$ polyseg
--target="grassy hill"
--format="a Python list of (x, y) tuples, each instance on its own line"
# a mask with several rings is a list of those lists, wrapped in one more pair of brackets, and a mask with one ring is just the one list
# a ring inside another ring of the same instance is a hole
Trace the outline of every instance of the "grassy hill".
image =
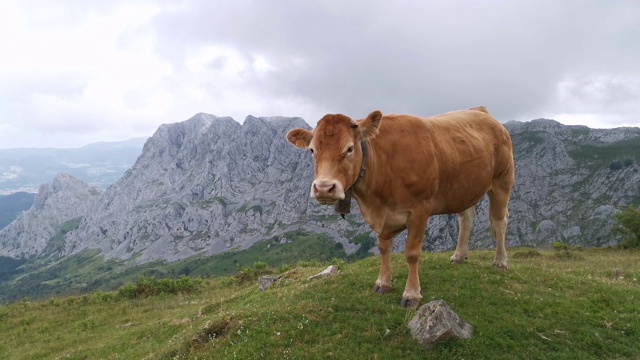
[(161, 260), (140, 264), (135, 263), (135, 257), (125, 261), (111, 259), (107, 260), (96, 250), (86, 250), (70, 257), (60, 257), (58, 253), (65, 232), (74, 226), (65, 223), (51, 241), (42, 255), (28, 260), (17, 260), (0, 256), (0, 304), (15, 301), (25, 297), (34, 299), (81, 294), (97, 290), (115, 290), (126, 282), (135, 280), (140, 276), (164, 278), (175, 278), (181, 275), (198, 276), (225, 276), (235, 273), (239, 267), (246, 268), (259, 261), (265, 262), (274, 267), (287, 266), (302, 261), (325, 261), (335, 258), (354, 260), (368, 255), (369, 243), (354, 254), (347, 256), (341, 245), (334, 242), (325, 234), (310, 234), (300, 231), (296, 231), (285, 234), (287, 241), (283, 241), (278, 237), (258, 242), (247, 250), (226, 252), (211, 256), (197, 256), (173, 262)]
[(457, 266), (448, 264), (449, 254), (423, 254), (420, 270), (424, 302), (442, 298), (463, 319), (474, 327), (474, 337), (470, 340), (445, 343), (430, 351), (420, 348), (409, 335), (406, 325), (416, 312), (399, 307), (407, 271), (403, 256), (396, 254), (391, 257), (396, 279), (392, 293), (380, 296), (370, 292), (378, 272), (379, 258), (372, 257), (349, 264), (339, 262), (340, 274), (329, 278), (306, 280), (308, 276), (323, 270), (327, 264), (309, 263), (273, 271), (282, 277), (264, 292), (259, 292), (255, 276), (264, 266), (243, 270), (235, 276), (181, 281), (197, 285), (182, 293), (133, 297), (132, 288), (149, 289), (149, 278), (111, 293), (96, 292), (80, 296), (33, 301), (25, 300), (0, 307), (0, 359), (66, 358), (71, 359), (185, 359), (205, 358), (226, 359), (471, 359), (599, 359), (640, 358), (637, 340), (640, 336), (640, 253), (636, 251), (606, 250), (550, 250), (510, 249), (510, 269), (504, 272), (491, 267), (492, 251), (472, 251), (466, 264)]

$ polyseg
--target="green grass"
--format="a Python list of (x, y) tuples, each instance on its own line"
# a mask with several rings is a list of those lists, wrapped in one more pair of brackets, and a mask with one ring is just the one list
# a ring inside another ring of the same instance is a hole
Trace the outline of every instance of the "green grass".
[[(200, 275), (228, 275), (234, 273), (238, 267), (249, 267), (259, 261), (265, 262), (271, 266), (276, 267), (287, 264), (294, 264), (300, 261), (325, 261), (335, 258), (347, 258), (342, 245), (331, 240), (325, 234), (308, 234), (298, 231), (257, 243), (248, 249), (238, 252), (228, 252), (208, 257), (201, 257), (189, 258), (168, 264), (162, 267), (162, 271), (168, 274), (184, 274), (193, 276)], [(286, 242), (280, 243), (283, 238), (287, 238)]]
[(280, 279), (264, 292), (259, 292), (257, 283), (231, 281), (227, 278), (206, 279), (198, 292), (171, 295), (163, 294), (131, 300), (103, 293), (38, 301), (22, 301), (0, 307), (0, 358), (13, 359), (67, 358), (116, 359), (331, 359), (608, 359), (639, 358), (640, 314), (640, 253), (636, 251), (563, 249), (578, 256), (557, 256), (558, 251), (536, 251), (529, 249), (511, 249), (510, 270), (504, 272), (491, 267), (492, 251), (470, 251), (467, 263), (456, 266), (448, 264), (449, 254), (423, 254), (420, 266), (423, 302), (442, 298), (462, 319), (474, 326), (474, 337), (469, 340), (445, 343), (429, 351), (422, 349), (410, 337), (406, 325), (416, 312), (399, 307), (407, 271), (403, 255), (392, 255), (395, 283), (391, 293), (379, 296), (370, 291), (378, 272), (379, 258), (372, 257), (350, 264), (341, 263), (338, 276), (306, 281), (307, 276), (320, 272), (326, 265), (294, 268), (279, 275)]

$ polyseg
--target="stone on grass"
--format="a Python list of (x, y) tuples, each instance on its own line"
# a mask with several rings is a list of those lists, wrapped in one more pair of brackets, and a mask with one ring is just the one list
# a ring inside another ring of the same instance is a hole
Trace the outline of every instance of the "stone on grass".
[(263, 291), (274, 283), (279, 277), (267, 275), (266, 276), (262, 276), (258, 278), (259, 286), (259, 291)]
[(332, 275), (337, 273), (338, 271), (337, 267), (334, 265), (332, 265), (330, 266), (321, 272), (315, 275), (311, 276), (307, 278), (308, 280), (321, 277)]
[(413, 319), (408, 324), (412, 337), (417, 340), (420, 345), (426, 348), (430, 349), (434, 347), (439, 343), (451, 340), (460, 339), (467, 339), (471, 338), (473, 331), (472, 326), (461, 320), (459, 316), (453, 312), (443, 300), (434, 300), (420, 307)]

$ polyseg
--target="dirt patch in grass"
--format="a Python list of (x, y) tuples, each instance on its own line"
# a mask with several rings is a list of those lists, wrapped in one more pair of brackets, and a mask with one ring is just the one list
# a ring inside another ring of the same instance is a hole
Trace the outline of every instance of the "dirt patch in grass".
[(566, 250), (559, 250), (561, 251), (556, 251), (552, 253), (552, 258), (556, 259), (557, 260), (584, 260), (584, 257), (572, 251)]
[(171, 325), (177, 326), (182, 325), (188, 324), (192, 321), (191, 320), (190, 318), (183, 318), (181, 319), (173, 319), (175, 320), (171, 321)]
[(624, 274), (623, 270), (619, 269), (614, 269), (611, 273), (609, 277), (612, 280), (621, 280), (625, 278), (625, 274)]
[(511, 258), (523, 259), (527, 259), (540, 257), (544, 256), (539, 251), (531, 249), (527, 250), (521, 251), (519, 251), (513, 254)]
[(232, 331), (233, 326), (235, 322), (233, 317), (227, 317), (209, 322), (203, 327), (199, 333), (195, 334), (191, 342), (191, 346), (194, 348), (199, 348), (203, 346), (208, 343), (224, 337)]

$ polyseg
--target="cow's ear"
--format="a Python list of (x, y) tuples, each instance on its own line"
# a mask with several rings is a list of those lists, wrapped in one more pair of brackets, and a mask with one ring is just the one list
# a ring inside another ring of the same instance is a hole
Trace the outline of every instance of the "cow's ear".
[(295, 146), (302, 149), (307, 148), (309, 145), (313, 136), (311, 132), (300, 128), (296, 128), (288, 132), (286, 137), (289, 142)]
[(358, 122), (358, 139), (362, 140), (373, 137), (378, 134), (378, 129), (382, 118), (382, 114), (380, 110), (375, 110), (369, 114), (366, 118)]

